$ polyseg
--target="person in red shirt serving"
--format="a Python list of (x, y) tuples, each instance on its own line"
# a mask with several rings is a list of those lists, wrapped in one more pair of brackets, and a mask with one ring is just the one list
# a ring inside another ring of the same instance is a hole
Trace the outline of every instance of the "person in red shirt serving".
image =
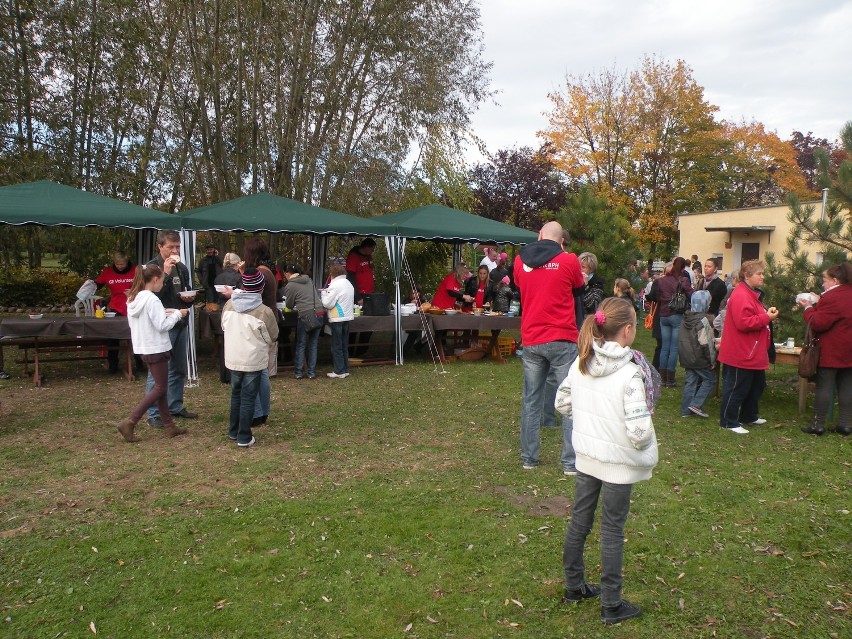
[[(539, 240), (523, 247), (514, 262), (514, 281), (521, 294), (521, 324), (523, 380), (520, 433), (521, 461), (525, 469), (532, 469), (539, 465), (540, 437), (543, 404), (548, 376), (552, 376), (557, 386), (564, 380), (577, 356), (578, 329), (576, 320), (573, 290), (584, 286), (584, 281), (579, 261), (575, 254), (564, 252), (562, 247), (563, 229), (557, 221), (545, 223), (539, 234)], [(563, 417), (563, 442), (561, 459), (564, 475), (576, 475), (574, 448), (571, 441), (573, 423), (569, 417)]]
[(771, 344), (769, 325), (778, 315), (778, 311), (773, 307), (766, 309), (760, 300), (760, 289), (764, 281), (764, 263), (759, 260), (750, 260), (743, 263), (740, 270), (740, 282), (732, 293), (727, 305), (720, 346), (717, 359), (724, 364), (722, 401), (720, 407), (720, 425), (734, 433), (746, 435), (749, 431), (742, 424), (762, 424), (767, 421), (758, 416), (759, 401), (766, 386), (765, 372), (769, 367), (769, 348)]
[(470, 275), (468, 267), (463, 263), (458, 263), (453, 271), (447, 275), (438, 287), (433, 297), (432, 306), (443, 309), (452, 309), (458, 303), (472, 303), (474, 298), (464, 293), (465, 281)]
[(375, 281), (372, 263), (372, 256), (376, 247), (376, 241), (370, 238), (365, 238), (358, 247), (353, 247), (348, 253), (346, 265), (347, 277), (352, 284), (355, 291), (355, 300), (358, 305), (363, 305), (363, 295), (375, 293)]
[[(113, 263), (103, 269), (94, 281), (100, 286), (106, 286), (110, 294), (109, 308), (121, 316), (127, 316), (127, 292), (131, 286), (138, 266), (129, 261), (125, 253), (116, 250), (113, 254)], [(115, 374), (118, 370), (118, 349), (108, 349), (107, 354), (109, 374)], [(144, 365), (140, 358), (136, 356), (136, 370), (144, 370)], [(115, 347), (119, 343), (115, 341)]]
[(468, 278), (465, 284), (465, 293), (469, 296), (473, 298), (472, 304), (465, 305), (465, 310), (474, 307), (481, 308), (486, 303), (490, 303), (492, 295), (492, 290), (489, 279), (489, 271), (488, 266), (483, 264), (479, 266), (476, 278), (472, 277)]
[[(376, 247), (376, 241), (370, 238), (365, 238), (358, 247), (354, 247), (348, 252), (346, 264), (347, 278), (353, 286), (355, 293), (355, 305), (364, 306), (366, 296), (375, 293), (375, 280), (372, 262), (372, 256)], [(359, 357), (366, 353), (368, 344), (371, 338), (372, 332), (363, 331), (349, 333), (349, 346), (357, 345), (352, 354)]]

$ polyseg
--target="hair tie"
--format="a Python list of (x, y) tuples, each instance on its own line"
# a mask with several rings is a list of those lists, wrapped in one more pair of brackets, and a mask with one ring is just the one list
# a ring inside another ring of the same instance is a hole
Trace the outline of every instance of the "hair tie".
[(594, 316), (595, 322), (596, 324), (601, 325), (605, 324), (606, 320), (606, 316), (602, 311), (598, 310), (599, 311), (596, 311)]

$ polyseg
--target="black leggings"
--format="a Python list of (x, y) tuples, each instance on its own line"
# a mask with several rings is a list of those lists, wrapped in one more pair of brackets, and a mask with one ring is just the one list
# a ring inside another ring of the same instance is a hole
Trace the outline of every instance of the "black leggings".
[(852, 368), (826, 368), (820, 367), (817, 371), (814, 411), (815, 422), (820, 425), (824, 425), (832, 399), (832, 392), (836, 385), (839, 410), (838, 428), (845, 430), (852, 428)]

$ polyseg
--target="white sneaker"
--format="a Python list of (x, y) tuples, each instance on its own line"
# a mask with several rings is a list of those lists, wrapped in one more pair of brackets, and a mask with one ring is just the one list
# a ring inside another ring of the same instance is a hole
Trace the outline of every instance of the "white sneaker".
[(245, 443), (237, 443), (238, 447), (242, 447), (246, 448), (251, 447), (256, 443), (256, 440), (253, 436), (252, 438), (249, 442)]
[(740, 434), (747, 434), (750, 432), (749, 431), (741, 426), (737, 426), (737, 427), (726, 429), (728, 430), (735, 433)]
[(349, 376), (349, 373), (335, 374), (337, 373), (331, 372), (327, 374), (328, 377), (334, 379), (343, 379)]
[(767, 419), (759, 418), (750, 423), (753, 425), (762, 425), (767, 423)]
[(538, 465), (524, 464), (523, 464), (523, 469), (528, 470), (532, 470), (538, 467), (536, 466)]

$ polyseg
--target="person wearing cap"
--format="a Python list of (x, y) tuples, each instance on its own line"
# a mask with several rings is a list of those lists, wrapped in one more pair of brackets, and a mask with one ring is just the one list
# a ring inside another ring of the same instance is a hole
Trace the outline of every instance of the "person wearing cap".
[[(302, 268), (294, 264), (286, 265), (284, 275), (287, 280), (284, 291), (286, 299), (286, 307), (297, 312), (301, 318), (303, 314), (312, 313), (316, 315), (323, 315), (325, 311), (320, 297), (310, 277), (303, 273)], [(318, 341), (322, 328), (322, 324), (313, 328), (307, 328), (301, 319), (297, 323), (296, 351), (294, 358), (294, 371), (296, 379), (303, 379), (306, 375), (310, 379), (316, 378), (316, 368)]]
[(206, 255), (201, 259), (198, 267), (196, 270), (200, 284), (204, 287), (207, 302), (215, 302), (217, 298), (215, 287), (215, 279), (223, 271), (223, 260), (219, 256), (214, 244), (208, 244), (206, 247)]
[(508, 313), (510, 309), (510, 305), (513, 298), (514, 292), (510, 284), (510, 280), (508, 276), (504, 276), (499, 283), (497, 289), (492, 298), (492, 310), (496, 312)]
[(241, 288), (233, 292), (231, 298), (225, 305), (222, 312), (222, 326), (224, 334), (225, 363), (231, 374), (231, 398), (228, 437), (236, 442), (239, 448), (251, 447), (255, 442), (252, 429), (255, 406), (260, 390), (261, 379), (268, 366), (269, 348), (278, 337), (278, 327), (276, 315), (261, 301), (264, 288), (264, 277), (255, 267), (246, 267), (242, 275)]

